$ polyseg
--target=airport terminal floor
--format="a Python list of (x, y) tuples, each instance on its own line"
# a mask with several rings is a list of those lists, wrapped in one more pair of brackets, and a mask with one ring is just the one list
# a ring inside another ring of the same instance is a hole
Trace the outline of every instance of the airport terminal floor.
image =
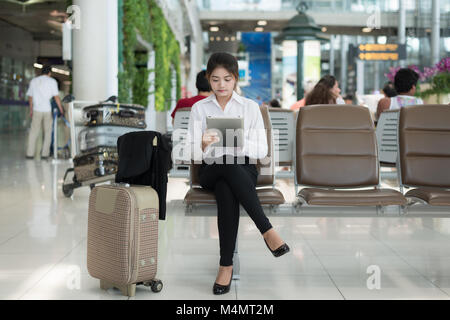
[[(141, 299), (146, 300), (169, 299), (227, 299), (236, 300), (271, 299), (275, 300), (310, 299), (339, 300), (373, 299), (450, 299), (450, 220), (445, 218), (371, 217), (303, 217), (293, 214), (269, 214), (271, 222), (291, 248), (291, 252), (277, 259), (268, 251), (255, 225), (243, 210), (239, 226), (238, 241), (240, 265), (240, 280), (234, 280), (229, 294), (218, 296), (212, 295), (212, 287), (218, 270), (219, 248), (215, 210), (186, 212), (183, 198), (188, 189), (187, 179), (169, 177), (166, 220), (159, 223), (158, 279), (163, 281), (164, 287), (160, 293), (154, 293), (146, 286), (138, 286), (135, 298), (124, 297), (118, 289), (100, 290), (98, 281), (89, 275), (86, 266), (86, 244), (89, 187), (76, 189), (72, 198), (65, 198), (61, 190), (62, 180), (65, 169), (72, 165), (68, 162), (52, 163), (52, 161), (28, 160), (24, 158), (25, 133), (1, 134), (0, 173), (0, 285), (0, 299)], [(294, 201), (293, 180), (277, 179), (277, 186), (283, 193), (288, 204)], [(381, 277), (374, 282), (372, 276), (377, 268)], [(391, 187), (395, 187), (395, 181), (389, 182)]]

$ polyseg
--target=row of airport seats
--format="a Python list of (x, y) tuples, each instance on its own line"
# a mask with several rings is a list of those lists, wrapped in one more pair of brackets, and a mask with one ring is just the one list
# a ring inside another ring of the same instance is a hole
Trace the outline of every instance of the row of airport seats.
[[(400, 191), (380, 187), (380, 174), (379, 149), (374, 124), (369, 111), (366, 107), (342, 105), (316, 105), (301, 108), (296, 120), (295, 148), (293, 154), (293, 168), (297, 201), (295, 207), (306, 206), (375, 206), (377, 209), (393, 205), (402, 207), (404, 214), (408, 206), (418, 202), (433, 206), (450, 206), (450, 144), (450, 105), (425, 105), (402, 108), (398, 115), (398, 127), (393, 132), (399, 148), (397, 166), (400, 184)], [(258, 176), (257, 193), (263, 205), (268, 205), (272, 208), (285, 202), (282, 193), (275, 188), (274, 173), (274, 163), (270, 162), (271, 174)], [(197, 180), (197, 165), (190, 165), (190, 189), (184, 199), (189, 208), (199, 204), (215, 204), (215, 199), (213, 194), (201, 189)], [(270, 160), (276, 150), (274, 140), (282, 141), (282, 131), (276, 140), (272, 133), (274, 118), (280, 118), (281, 111), (270, 112), (266, 106), (261, 109), (267, 133)], [(405, 187), (413, 189), (403, 194)]]

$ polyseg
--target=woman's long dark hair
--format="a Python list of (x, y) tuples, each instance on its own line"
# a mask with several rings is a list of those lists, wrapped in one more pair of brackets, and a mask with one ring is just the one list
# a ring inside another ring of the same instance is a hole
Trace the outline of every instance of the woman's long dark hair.
[(313, 89), (305, 98), (305, 105), (324, 104), (336, 104), (336, 98), (331, 90), (334, 86), (336, 82), (336, 78), (331, 75), (326, 75), (320, 79)]
[(336, 97), (335, 97), (327, 86), (322, 84), (317, 84), (312, 91), (308, 94), (307, 95), (305, 101), (305, 105), (324, 104), (336, 104)]
[(325, 75), (319, 80), (318, 84), (322, 84), (331, 89), (333, 88), (337, 81), (335, 77), (331, 75)]

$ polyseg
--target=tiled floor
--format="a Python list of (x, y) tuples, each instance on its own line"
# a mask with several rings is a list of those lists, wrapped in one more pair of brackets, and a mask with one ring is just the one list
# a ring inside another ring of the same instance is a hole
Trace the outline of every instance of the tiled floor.
[[(182, 199), (188, 187), (184, 178), (170, 178), (169, 185), (167, 220), (160, 222), (158, 277), (165, 283), (161, 293), (153, 293), (148, 287), (138, 287), (135, 299), (377, 299), (450, 299), (450, 220), (445, 218), (364, 218), (302, 217), (291, 214), (269, 217), (272, 223), (292, 249), (288, 255), (276, 259), (270, 254), (251, 220), (243, 213), (239, 229), (240, 280), (233, 281), (231, 293), (221, 296), (214, 296), (211, 291), (218, 267), (218, 236), (214, 210), (186, 214)], [(0, 135), (0, 299), (129, 299), (113, 288), (105, 292), (99, 288), (99, 281), (89, 276), (86, 266), (87, 211), (89, 191), (87, 187), (76, 189), (72, 198), (64, 198), (61, 189), (63, 175), (70, 162), (54, 164), (50, 161), (30, 160), (23, 159), (25, 134)], [(280, 180), (277, 185), (290, 203), (294, 200), (294, 188), (290, 180)]]

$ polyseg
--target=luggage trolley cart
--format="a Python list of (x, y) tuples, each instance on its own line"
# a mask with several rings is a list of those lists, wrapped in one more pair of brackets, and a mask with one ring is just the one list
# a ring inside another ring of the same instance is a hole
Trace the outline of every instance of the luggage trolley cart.
[[(78, 142), (78, 136), (81, 131), (86, 128), (85, 123), (86, 119), (84, 119), (83, 110), (84, 107), (100, 103), (99, 101), (75, 101), (73, 96), (68, 96), (64, 98), (64, 102), (68, 103), (68, 107), (70, 126), (71, 157), (72, 161), (81, 151)], [(96, 184), (110, 181), (114, 182), (115, 178), (115, 174), (109, 174), (99, 171), (98, 177), (94, 179), (83, 181), (78, 181), (73, 168), (68, 168), (64, 176), (62, 188), (63, 194), (67, 197), (71, 197), (73, 193), (74, 189), (84, 186), (90, 186), (91, 190)], [(67, 179), (72, 172), (72, 180)]]

